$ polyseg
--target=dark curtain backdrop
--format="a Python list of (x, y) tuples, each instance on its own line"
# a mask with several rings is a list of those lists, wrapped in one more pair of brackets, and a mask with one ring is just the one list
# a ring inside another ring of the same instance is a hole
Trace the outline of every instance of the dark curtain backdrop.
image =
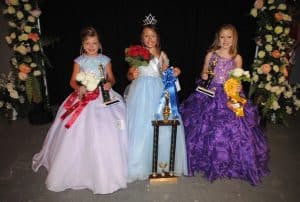
[(186, 1), (181, 1), (181, 3), (175, 3), (171, 1), (135, 1), (117, 0), (105, 1), (105, 5), (102, 1), (96, 1), (87, 0), (79, 2), (77, 1), (67, 1), (64, 3), (60, 0), (43, 0), (40, 6), (43, 12), (41, 16), (41, 26), (43, 36), (59, 37), (59, 42), (46, 48), (45, 51), (49, 58), (53, 68), (47, 71), (50, 99), (51, 105), (60, 104), (72, 90), (69, 86), (69, 82), (72, 71), (73, 60), (79, 55), (80, 45), (80, 30), (86, 26), (94, 26), (99, 32), (103, 48), (103, 53), (112, 58), (113, 69), (117, 82), (113, 89), (122, 94), (128, 82), (126, 77), (127, 65), (124, 61), (124, 49), (131, 44), (139, 43), (143, 18), (150, 13), (156, 17), (161, 35), (161, 42), (162, 48), (168, 55), (172, 66), (177, 66), (181, 68), (182, 72), (180, 76), (181, 90), (179, 94), (180, 101), (186, 98), (195, 88), (195, 80), (198, 76), (202, 68), (202, 63), (208, 47), (213, 41), (216, 30), (223, 24), (231, 23), (235, 25), (239, 33), (239, 51), (244, 60), (244, 69), (249, 69), (253, 59), (255, 50), (255, 44), (253, 39), (255, 35), (256, 25), (254, 20), (249, 16), (249, 12), (253, 4), (253, 1), (232, 0), (200, 1), (198, 3)]

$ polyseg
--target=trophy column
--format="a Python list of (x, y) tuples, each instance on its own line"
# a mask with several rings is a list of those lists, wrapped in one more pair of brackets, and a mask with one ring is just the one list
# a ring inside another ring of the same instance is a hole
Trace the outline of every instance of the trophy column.
[[(170, 182), (177, 183), (177, 178), (174, 174), (175, 160), (176, 142), (177, 130), (177, 126), (181, 124), (180, 123), (177, 119), (171, 119), (169, 120), (168, 118), (170, 114), (169, 101), (169, 96), (167, 92), (165, 95), (166, 101), (165, 106), (163, 110), (163, 120), (154, 120), (153, 119), (152, 124), (154, 128), (153, 139), (153, 146), (152, 167), (152, 173), (149, 177), (150, 181), (150, 183), (155, 182)], [(167, 166), (167, 162), (159, 162), (158, 164), (159, 138), (159, 127), (162, 126), (172, 127), (171, 134), (170, 156), (169, 161), (169, 170), (167, 173), (165, 170)], [(161, 171), (159, 174), (158, 171), (158, 165), (161, 169)]]

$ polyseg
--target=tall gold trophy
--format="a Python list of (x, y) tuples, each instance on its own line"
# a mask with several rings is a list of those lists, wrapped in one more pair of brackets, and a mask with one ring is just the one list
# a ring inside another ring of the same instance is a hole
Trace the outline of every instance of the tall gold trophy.
[(119, 102), (119, 100), (113, 99), (111, 99), (109, 92), (109, 91), (104, 89), (104, 84), (107, 82), (105, 78), (104, 69), (102, 64), (100, 62), (99, 66), (100, 78), (100, 84), (99, 82), (100, 87), (103, 100), (103, 102), (105, 105), (109, 105)]
[[(152, 173), (149, 177), (150, 181), (150, 183), (158, 183), (162, 182), (173, 183), (177, 183), (177, 178), (174, 174), (175, 156), (176, 143), (177, 127), (180, 123), (177, 119), (169, 119), (169, 116), (171, 112), (171, 110), (169, 106), (169, 102), (170, 96), (168, 91), (166, 91), (164, 95), (165, 101), (165, 105), (162, 111), (163, 119), (164, 120), (154, 120), (153, 119), (152, 124), (154, 128), (153, 145), (152, 168)], [(159, 162), (158, 164), (158, 153), (159, 147), (158, 149), (159, 141), (158, 143), (159, 137), (159, 127), (162, 126), (171, 126), (172, 128), (171, 134), (170, 157), (169, 162)], [(158, 172), (158, 167), (160, 168), (161, 172)], [(166, 171), (167, 166), (169, 171)]]

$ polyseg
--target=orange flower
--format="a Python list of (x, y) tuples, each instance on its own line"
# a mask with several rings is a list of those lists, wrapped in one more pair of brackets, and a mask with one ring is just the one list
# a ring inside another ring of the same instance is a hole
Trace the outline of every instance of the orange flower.
[(28, 33), (28, 38), (35, 42), (37, 42), (39, 39), (39, 35), (36, 33), (30, 33), (29, 35)]
[(277, 21), (279, 21), (283, 20), (284, 17), (282, 13), (280, 12), (277, 13), (276, 12), (274, 16)]
[(279, 58), (281, 54), (280, 53), (278, 50), (273, 50), (272, 52), (272, 56), (275, 58)]
[(27, 65), (23, 63), (19, 65), (19, 71), (23, 73), (28, 74), (30, 71), (31, 73), (31, 68)]
[(263, 64), (261, 67), (261, 69), (264, 74), (268, 74), (271, 70), (271, 66), (268, 64)]

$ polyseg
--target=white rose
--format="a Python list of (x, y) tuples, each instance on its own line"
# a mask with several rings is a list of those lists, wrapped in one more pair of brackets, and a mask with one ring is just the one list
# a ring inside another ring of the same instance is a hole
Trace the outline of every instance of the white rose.
[(265, 85), (265, 89), (269, 91), (270, 91), (272, 87), (271, 84), (272, 83), (268, 83)]
[(25, 46), (21, 45), (13, 49), (23, 55), (26, 55), (27, 53), (27, 48)]
[(90, 91), (92, 91), (96, 89), (97, 85), (97, 83), (95, 82), (90, 82), (87, 86), (87, 90)]
[(33, 48), (33, 52), (34, 51), (36, 52), (40, 50), (40, 48), (38, 44), (34, 44)]
[(282, 83), (286, 80), (284, 76), (280, 76), (282, 77), (279, 77), (278, 82), (281, 83)]
[(292, 110), (293, 111), (291, 107), (287, 106), (286, 107), (286, 113), (288, 114), (292, 114)]
[(280, 106), (276, 100), (274, 100), (272, 104), (271, 109), (275, 110), (280, 109)]
[(28, 16), (27, 20), (30, 22), (34, 23), (35, 22), (35, 18), (32, 16)]
[(266, 40), (267, 42), (271, 42), (273, 38), (272, 39), (272, 35), (268, 34), (269, 35), (265, 35)]
[(282, 3), (278, 5), (280, 6), (276, 7), (280, 10), (286, 10), (287, 8), (286, 4)]
[(293, 94), (292, 91), (287, 91), (284, 93), (284, 97), (287, 98), (291, 98)]
[(268, 0), (268, 4), (273, 4), (274, 2), (274, 0)]
[(264, 58), (265, 56), (265, 51), (262, 50), (258, 52), (258, 57), (260, 58)]
[(273, 28), (271, 25), (267, 24), (266, 27), (266, 29), (270, 31), (274, 29)]
[(8, 25), (11, 27), (15, 28), (16, 26), (16, 24), (14, 22), (10, 21), (8, 21)]
[(8, 44), (11, 44), (12, 42), (11, 38), (8, 36), (6, 36), (5, 39)]
[(15, 98), (13, 99), (18, 99), (19, 97), (18, 92), (16, 90), (12, 90), (11, 92), (10, 90), (10, 97)]
[(258, 12), (256, 8), (252, 8), (250, 12), (250, 15), (254, 16), (252, 17), (257, 17)]
[(30, 33), (31, 33), (32, 29), (32, 27), (27, 25), (25, 26), (23, 27), (25, 28), (23, 28), (25, 32)]
[(18, 20), (19, 18), (19, 20), (24, 18), (24, 15), (22, 11), (17, 11), (17, 15), (16, 13)]
[(253, 74), (252, 80), (255, 82), (257, 82), (259, 77), (258, 76), (256, 73), (254, 76)]
[(34, 68), (38, 66), (37, 65), (36, 63), (30, 63), (30, 67)]
[(290, 27), (289, 29), (288, 27), (284, 29), (284, 32), (286, 35), (290, 33)]
[(269, 9), (269, 10), (273, 10), (277, 8), (273, 5), (274, 6), (270, 6)]
[(276, 26), (274, 30), (274, 31), (276, 34), (280, 34), (284, 31), (283, 30), (282, 26)]
[(7, 8), (7, 13), (10, 14), (14, 14), (16, 11), (14, 7), (10, 6)]
[(4, 104), (4, 102), (2, 101), (0, 101), (0, 108), (2, 108)]
[(232, 75), (235, 77), (241, 77), (243, 74), (243, 69), (241, 68), (236, 68), (232, 71)]
[(29, 11), (32, 9), (31, 5), (27, 3), (25, 4), (24, 5), (24, 10)]
[(265, 46), (265, 50), (269, 52), (272, 51), (273, 48), (272, 47), (270, 44), (268, 44)]
[(267, 74), (266, 80), (269, 81), (271, 80), (272, 76), (269, 74)]
[(34, 72), (33, 70), (33, 75), (36, 76), (40, 76), (41, 75), (41, 71), (39, 70), (35, 70)]

